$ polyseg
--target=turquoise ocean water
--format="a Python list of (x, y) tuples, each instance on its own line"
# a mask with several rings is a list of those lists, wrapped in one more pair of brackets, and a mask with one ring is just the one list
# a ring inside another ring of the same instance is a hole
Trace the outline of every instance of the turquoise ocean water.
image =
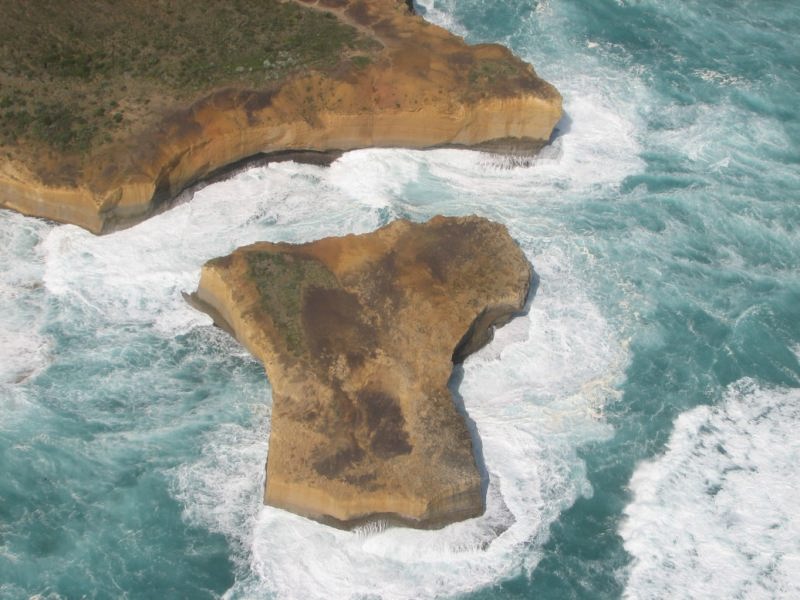
[[(426, 17), (476, 42), (495, 41), (509, 45), (563, 92), (566, 116), (552, 145), (528, 165), (466, 151), (365, 150), (346, 154), (329, 168), (283, 163), (250, 170), (194, 192), (192, 200), (129, 230), (103, 237), (0, 210), (0, 598), (9, 598), (643, 598), (800, 598), (800, 182), (800, 5), (789, 1), (657, 0), (425, 0), (417, 5)], [(300, 241), (376, 228), (399, 216), (421, 221), (438, 214), (481, 214), (507, 224), (536, 268), (541, 283), (529, 313), (498, 331), (494, 342), (466, 362), (459, 391), (477, 426), (490, 476), (486, 516), (433, 532), (373, 527), (339, 532), (260, 504), (271, 400), (261, 368), (243, 349), (182, 302), (181, 291), (194, 289), (203, 261), (258, 239)]]

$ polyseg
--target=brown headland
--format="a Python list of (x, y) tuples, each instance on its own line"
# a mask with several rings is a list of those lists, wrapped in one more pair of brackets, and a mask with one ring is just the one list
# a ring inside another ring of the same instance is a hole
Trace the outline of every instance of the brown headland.
[(546, 142), (561, 114), (560, 94), (528, 65), (499, 45), (468, 46), (462, 39), (410, 13), (404, 0), (238, 0), (232, 3), (189, 0), (142, 2), (135, 0), (53, 0), (34, 2), (0, 1), (0, 207), (78, 225), (98, 234), (135, 223), (166, 207), (184, 187), (246, 157), (285, 151), (338, 151), (371, 146), (423, 148), (445, 146), (466, 146), (505, 151), (533, 151)]

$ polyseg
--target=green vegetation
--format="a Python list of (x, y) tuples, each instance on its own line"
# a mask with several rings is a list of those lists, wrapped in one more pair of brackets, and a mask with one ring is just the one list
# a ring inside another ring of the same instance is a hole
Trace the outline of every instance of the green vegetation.
[(103, 141), (109, 141), (111, 132), (123, 121), (123, 115), (119, 113), (112, 115), (112, 106), (107, 108), (100, 106), (89, 112), (72, 100), (65, 98), (63, 102), (57, 102), (53, 100), (40, 100), (23, 96), (18, 90), (13, 90), (0, 97), (0, 143), (11, 144), (24, 137), (44, 142), (55, 149), (61, 151), (76, 150), (82, 152), (87, 151), (100, 132), (104, 132)]
[(85, 152), (154, 112), (150, 108), (193, 99), (205, 92), (225, 86), (260, 88), (295, 71), (333, 69), (348, 52), (368, 53), (377, 44), (330, 15), (278, 0), (151, 0), (38, 0), (34, 2), (0, 0), (0, 127), (0, 144), (8, 146), (26, 140), (62, 151)]
[(366, 68), (372, 61), (371, 57), (366, 55), (359, 55), (351, 57), (351, 60), (356, 67), (360, 69)]
[(500, 59), (483, 59), (476, 62), (467, 75), (468, 85), (465, 91), (464, 100), (471, 101), (491, 95), (495, 96), (512, 95), (517, 93), (520, 87), (519, 78), (525, 74), (520, 71), (520, 66), (508, 60)]
[(518, 68), (508, 61), (500, 60), (479, 60), (469, 72), (468, 77), (469, 83), (473, 86), (479, 86), (486, 87), (496, 85), (504, 80), (514, 76), (519, 75)]
[(300, 354), (304, 344), (304, 336), (302, 326), (303, 299), (305, 290), (312, 287), (323, 288), (336, 288), (340, 287), (334, 275), (316, 260), (296, 255), (267, 252), (248, 252), (246, 255), (252, 279), (256, 285), (262, 302), (262, 307), (272, 320), (279, 333), (283, 335), (288, 350), (296, 355)]

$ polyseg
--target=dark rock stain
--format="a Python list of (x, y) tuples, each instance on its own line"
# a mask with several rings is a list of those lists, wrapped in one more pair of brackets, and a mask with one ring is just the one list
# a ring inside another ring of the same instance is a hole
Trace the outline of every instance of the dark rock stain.
[(364, 452), (354, 440), (352, 440), (332, 453), (319, 457), (313, 462), (313, 466), (317, 473), (328, 478), (336, 478), (345, 470), (361, 460), (364, 456)]
[(363, 321), (362, 308), (356, 295), (340, 289), (331, 289), (312, 287), (305, 292), (302, 313), (302, 319), (308, 348), (313, 359), (330, 365), (339, 356), (344, 356), (352, 368), (360, 366), (368, 355), (372, 353), (377, 345), (375, 333), (371, 327)]
[(396, 399), (388, 394), (378, 391), (361, 391), (358, 396), (359, 403), (363, 406), (366, 414), (366, 422), (368, 429), (371, 433), (370, 447), (375, 454), (383, 459), (410, 453), (412, 449), (405, 426), (405, 420), (400, 406)]
[(359, 475), (347, 475), (342, 478), (344, 481), (352, 485), (360, 487), (367, 491), (374, 491), (382, 487), (374, 482), (377, 477), (375, 473), (367, 473)]
[(346, 9), (346, 14), (354, 20), (358, 24), (362, 26), (368, 26), (376, 20), (369, 12), (368, 6), (364, 1), (359, 1), (354, 3)]
[(372, 28), (375, 33), (386, 38), (397, 38), (399, 34), (397, 28), (392, 19), (383, 19), (373, 25)]
[(389, 313), (395, 312), (400, 306), (404, 297), (402, 290), (398, 287), (397, 282), (399, 267), (396, 252), (392, 251), (382, 255), (371, 270), (369, 279), (360, 285), (366, 290), (368, 303), (373, 307), (383, 305), (387, 307)]
[(449, 224), (438, 227), (427, 242), (417, 254), (417, 258), (427, 266), (434, 280), (440, 283), (446, 283), (452, 270), (458, 267), (462, 259), (469, 259), (472, 251), (469, 245), (469, 241), (476, 233), (476, 224), (468, 222), (459, 227), (454, 227)]
[(448, 64), (461, 70), (466, 70), (473, 66), (475, 62), (475, 58), (472, 53), (464, 51), (451, 53), (447, 56)]
[(193, 107), (186, 109), (176, 110), (164, 119), (161, 127), (161, 131), (164, 138), (184, 140), (199, 137), (203, 132), (202, 128), (195, 118), (195, 112)]
[(259, 122), (255, 115), (271, 105), (276, 92), (271, 90), (270, 91), (254, 92), (256, 91), (250, 92), (247, 98), (243, 103), (243, 107), (246, 112), (248, 124), (252, 126)]

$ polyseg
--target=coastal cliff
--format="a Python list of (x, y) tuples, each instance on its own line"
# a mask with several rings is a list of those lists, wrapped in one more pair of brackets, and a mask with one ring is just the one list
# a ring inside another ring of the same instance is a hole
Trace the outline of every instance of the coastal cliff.
[[(24, 33), (9, 33), (2, 48), (0, 115), (0, 207), (78, 225), (98, 234), (132, 224), (162, 210), (183, 188), (243, 158), (289, 150), (336, 151), (375, 146), (424, 148), (448, 146), (476, 147), (505, 152), (533, 152), (546, 143), (561, 114), (561, 96), (528, 65), (499, 45), (468, 46), (462, 39), (412, 14), (403, 0), (326, 0), (281, 2), (266, 0), (245, 15), (246, 1), (237, 9), (181, 0), (160, 22), (130, 0), (106, 11), (69, 0), (62, 0), (64, 15), (56, 15), (48, 27), (31, 30), (29, 47)], [(221, 19), (231, 19), (231, 26), (219, 30), (217, 45), (209, 51), (196, 47), (210, 36), (190, 38), (198, 27), (212, 28)], [(32, 8), (1, 0), (7, 27), (30, 20)], [(191, 51), (193, 59), (170, 63), (163, 57)], [(46, 43), (37, 37), (41, 31), (55, 31), (69, 28)], [(151, 32), (163, 26), (167, 33), (151, 47)], [(226, 59), (209, 60), (209, 52), (224, 53)], [(231, 11), (214, 20), (213, 9)], [(167, 48), (185, 39), (186, 48)], [(23, 56), (19, 47), (36, 49)], [(243, 34), (252, 26), (254, 40)], [(79, 35), (81, 27), (97, 26)]]
[(190, 301), (229, 331), (264, 364), (272, 389), (273, 401), (264, 502), (331, 524), (346, 527), (377, 518), (419, 527), (436, 527), (481, 514), (484, 509), (480, 475), (469, 431), (447, 388), (453, 365), (489, 341), (493, 327), (502, 325), (524, 306), (532, 274), (531, 266), (504, 226), (477, 217), (435, 218), (421, 225), (400, 219), (370, 234), (328, 238), (301, 245), (260, 243), (240, 248), (230, 255), (209, 261), (203, 268), (198, 289)]

